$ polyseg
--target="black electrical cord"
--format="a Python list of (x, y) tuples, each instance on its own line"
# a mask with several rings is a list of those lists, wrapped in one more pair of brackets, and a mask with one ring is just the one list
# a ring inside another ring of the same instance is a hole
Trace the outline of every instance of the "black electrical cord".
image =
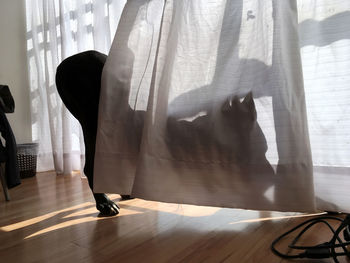
[(350, 226), (348, 225), (344, 231), (344, 238), (346, 241), (350, 241)]
[[(350, 252), (347, 248), (350, 244), (350, 235), (349, 231), (350, 221), (350, 215), (347, 215), (345, 219), (340, 218), (332, 216), (323, 216), (311, 219), (304, 222), (291, 229), (277, 238), (272, 242), (271, 247), (273, 253), (282, 258), (290, 259), (305, 258), (319, 259), (324, 258), (333, 258), (335, 263), (339, 263), (337, 256), (346, 256), (350, 259)], [(317, 224), (321, 223), (326, 225), (330, 230), (334, 234), (330, 241), (320, 244), (313, 246), (300, 246), (296, 245), (304, 233)], [(275, 247), (277, 243), (290, 234), (303, 227), (305, 226), (298, 234), (293, 240), (288, 247), (292, 250), (302, 250), (303, 252), (295, 254), (283, 253), (277, 250)], [(338, 228), (336, 230), (325, 220), (335, 220), (341, 222)], [(344, 242), (338, 235), (343, 231), (344, 239), (348, 242)], [(336, 248), (342, 248), (344, 252), (336, 252)]]

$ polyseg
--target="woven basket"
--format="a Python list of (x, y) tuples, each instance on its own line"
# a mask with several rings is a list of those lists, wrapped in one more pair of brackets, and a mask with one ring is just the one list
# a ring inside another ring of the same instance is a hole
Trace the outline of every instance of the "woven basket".
[(36, 143), (28, 143), (26, 144), (18, 144), (17, 147), (17, 159), (19, 168), (20, 176), (21, 178), (25, 178), (32, 177), (36, 175), (37, 160), (38, 144)]

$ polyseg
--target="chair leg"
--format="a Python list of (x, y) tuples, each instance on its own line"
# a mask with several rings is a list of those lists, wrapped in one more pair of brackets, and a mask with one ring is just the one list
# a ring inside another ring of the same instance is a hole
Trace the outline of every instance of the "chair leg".
[(1, 182), (3, 189), (5, 197), (6, 202), (7, 201), (10, 201), (10, 197), (7, 186), (5, 175), (5, 163), (1, 163), (0, 166), (0, 176)]

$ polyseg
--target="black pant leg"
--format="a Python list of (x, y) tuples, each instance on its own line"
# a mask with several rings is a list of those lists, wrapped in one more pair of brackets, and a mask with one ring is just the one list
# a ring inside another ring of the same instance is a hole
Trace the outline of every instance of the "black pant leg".
[(56, 78), (56, 82), (57, 88), (62, 100), (67, 108), (80, 123), (83, 130), (85, 146), (85, 163), (84, 172), (88, 179), (90, 188), (93, 189), (93, 179), (94, 161), (96, 137), (97, 130), (98, 110), (100, 90), (102, 71), (107, 56), (95, 51), (87, 51), (70, 57), (62, 62), (57, 69)]

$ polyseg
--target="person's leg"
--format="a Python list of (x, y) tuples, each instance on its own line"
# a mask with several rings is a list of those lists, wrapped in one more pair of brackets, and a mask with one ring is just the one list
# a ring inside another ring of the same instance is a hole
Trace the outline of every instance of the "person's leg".
[[(84, 172), (87, 177), (91, 190), (93, 190), (93, 182), (94, 160), (97, 128), (98, 114), (98, 109), (100, 90), (102, 72), (104, 64), (106, 60), (106, 55), (100, 53), (95, 51), (87, 51), (70, 57), (66, 59), (58, 66), (56, 74), (56, 83), (58, 92), (66, 107), (81, 124), (84, 136), (85, 148), (85, 163)], [(94, 193), (94, 197), (96, 201), (96, 207), (104, 216), (115, 215), (119, 213), (119, 207), (113, 202), (103, 193)]]

